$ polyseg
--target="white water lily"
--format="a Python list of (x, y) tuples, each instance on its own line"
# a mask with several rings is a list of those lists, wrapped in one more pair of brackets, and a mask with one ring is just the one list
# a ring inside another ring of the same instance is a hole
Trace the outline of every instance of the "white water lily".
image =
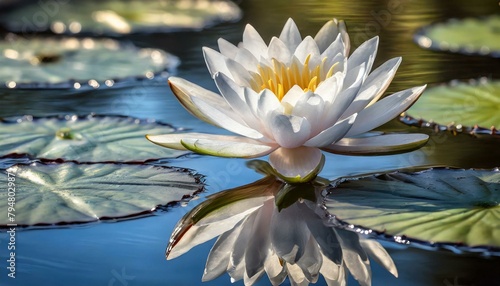
[(325, 222), (325, 211), (322, 206), (319, 194), (325, 186), (318, 186), (314, 189), (313, 184), (292, 186), (279, 182), (273, 177), (269, 176), (254, 183), (218, 193), (208, 197), (206, 201), (196, 207), (182, 218), (177, 225), (171, 237), (167, 252), (167, 259), (178, 257), (197, 245), (212, 239), (218, 237), (208, 256), (202, 280), (209, 281), (227, 272), (232, 282), (243, 280), (245, 285), (253, 285), (266, 273), (272, 285), (280, 285), (288, 277), (292, 285), (307, 285), (317, 282), (322, 275), (328, 285), (346, 285), (349, 272), (362, 286), (371, 285), (371, 275), (370, 258), (383, 266), (393, 275), (397, 276), (397, 270), (391, 257), (379, 243), (362, 237), (357, 233), (328, 226)]
[(391, 120), (411, 106), (424, 90), (425, 86), (415, 87), (395, 93), (379, 101), (392, 80), (401, 61), (400, 57), (389, 60), (370, 73), (378, 48), (378, 36), (366, 41), (348, 57), (350, 46), (349, 39), (344, 23), (334, 19), (326, 23), (314, 38), (310, 36), (302, 38), (294, 21), (290, 18), (286, 23), (279, 37), (273, 37), (268, 46), (252, 25), (247, 25), (243, 34), (243, 42), (236, 46), (223, 39), (218, 39), (220, 53), (207, 47), (203, 48), (206, 63), (219, 91), (220, 95), (183, 79), (175, 77), (168, 78), (171, 88), (183, 106), (197, 117), (213, 125), (224, 128), (241, 136), (231, 136), (194, 133), (159, 135), (148, 135), (147, 139), (162, 146), (216, 156), (254, 158), (270, 154), (269, 160), (272, 166), (287, 179), (300, 181), (319, 169), (323, 156), (320, 150), (334, 153), (364, 155), (396, 153), (416, 149), (426, 143), (428, 136), (423, 134), (391, 134), (376, 136), (358, 136)]

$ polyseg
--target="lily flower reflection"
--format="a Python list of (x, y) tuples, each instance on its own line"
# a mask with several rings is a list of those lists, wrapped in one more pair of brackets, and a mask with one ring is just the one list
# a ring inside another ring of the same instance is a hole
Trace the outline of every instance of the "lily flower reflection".
[(244, 285), (252, 285), (266, 273), (272, 285), (280, 285), (288, 277), (292, 285), (306, 285), (317, 282), (321, 273), (328, 285), (346, 285), (348, 272), (362, 285), (371, 285), (370, 257), (397, 277), (397, 270), (390, 256), (378, 242), (362, 238), (357, 233), (332, 227), (325, 224), (326, 213), (318, 200), (320, 192), (326, 187), (317, 180), (311, 183), (293, 185), (280, 182), (273, 176), (268, 176), (251, 184), (214, 194), (183, 217), (178, 223), (170, 239), (166, 254), (167, 259), (172, 259), (185, 253), (195, 246), (212, 239), (219, 237), (209, 254), (202, 280), (206, 281), (214, 279), (227, 272), (233, 282), (244, 279)]

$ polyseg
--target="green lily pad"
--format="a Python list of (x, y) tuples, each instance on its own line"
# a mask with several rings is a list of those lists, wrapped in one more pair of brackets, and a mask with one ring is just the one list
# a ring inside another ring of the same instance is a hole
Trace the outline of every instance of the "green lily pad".
[(416, 43), (421, 47), (435, 50), (455, 52), (466, 54), (488, 55), (494, 57), (500, 57), (500, 15), (492, 15), (487, 17), (479, 18), (451, 19), (446, 22), (434, 24), (423, 28), (418, 31), (414, 38)]
[(459, 127), (464, 127), (472, 129), (475, 125), (490, 129), (493, 126), (500, 126), (500, 81), (493, 81), (479, 80), (468, 83), (455, 81), (447, 85), (441, 85), (428, 88), (419, 99), (407, 112), (408, 115), (415, 118), (420, 118), (426, 121), (435, 122), (442, 125), (448, 125), (452, 124)]
[(240, 8), (231, 1), (219, 0), (185, 0), (175, 1), (151, 0), (145, 1), (131, 0), (127, 1), (113, 0), (94, 0), (92, 1), (66, 1), (48, 2), (49, 4), (32, 3), (11, 11), (7, 14), (2, 15), (2, 21), (8, 30), (16, 32), (32, 32), (51, 31), (58, 34), (73, 34), (84, 33), (121, 35), (135, 33), (170, 32), (183, 29), (198, 30), (224, 22), (233, 22), (239, 20), (242, 15)]
[(427, 241), (433, 243), (449, 243), (477, 247), (482, 246), (500, 248), (500, 171), (496, 169), (492, 171), (484, 170), (429, 169), (421, 172), (407, 173), (398, 172), (375, 176), (371, 176), (342, 182), (336, 187), (332, 189), (326, 200), (327, 210), (340, 220), (348, 224), (356, 225), (393, 236), (404, 236), (414, 239)]
[(145, 139), (145, 134), (160, 134), (171, 133), (176, 130), (169, 125), (129, 117), (113, 116), (75, 116), (36, 118), (28, 117), (0, 120), (0, 137), (4, 139), (0, 140), (0, 156), (25, 153), (38, 158), (74, 160), (81, 162), (101, 162), (112, 161), (116, 162), (133, 161), (137, 162), (161, 158), (174, 158), (187, 153), (187, 151), (172, 150), (154, 145)]
[(27, 39), (10, 34), (6, 39), (0, 42), (0, 66), (8, 66), (8, 69), (0, 69), (0, 88), (13, 89), (41, 89), (45, 88), (58, 89), (89, 90), (100, 88), (118, 87), (130, 84), (140, 80), (146, 80), (161, 76), (166, 75), (168, 70), (173, 70), (179, 65), (179, 61), (176, 57), (158, 49), (137, 48), (131, 44), (124, 44), (110, 39), (44, 38), (36, 37)]
[(34, 163), (30, 165), (15, 165), (0, 173), (0, 183), (7, 189), (0, 193), (0, 212), (4, 214), (0, 220), (0, 226), (15, 224), (19, 226), (60, 224), (90, 222), (103, 219), (122, 218), (150, 213), (160, 206), (185, 199), (198, 191), (201, 187), (198, 179), (185, 170), (148, 165), (126, 164), (80, 164), (68, 162), (59, 164), (53, 163)]

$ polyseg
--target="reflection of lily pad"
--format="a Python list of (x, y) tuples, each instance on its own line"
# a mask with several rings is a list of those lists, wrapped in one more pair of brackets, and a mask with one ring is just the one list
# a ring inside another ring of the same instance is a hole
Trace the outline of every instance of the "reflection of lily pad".
[[(0, 183), (7, 188), (9, 180), (13, 184), (11, 189), (1, 192), (0, 211), (3, 215), (0, 222), (1, 226), (11, 223), (25, 225), (88, 222), (104, 219), (129, 217), (134, 215), (150, 213), (159, 206), (179, 201), (199, 190), (200, 186), (196, 178), (188, 172), (172, 168), (145, 165), (123, 164), (77, 164), (73, 163), (51, 164), (36, 163), (29, 165), (17, 165), (10, 168), (0, 174)], [(15, 204), (9, 205), (9, 197), (15, 198)]]
[(425, 27), (418, 31), (414, 38), (418, 45), (424, 48), (429, 48), (435, 50), (457, 52), (467, 54), (489, 55), (495, 57), (500, 57), (500, 15), (493, 15), (488, 17), (480, 18), (452, 19), (444, 23), (439, 23)]
[[(80, 33), (109, 34), (121, 34), (159, 32), (168, 32), (181, 29), (190, 29), (199, 30), (223, 22), (231, 22), (241, 19), (241, 9), (231, 1), (219, 0), (185, 0), (175, 1), (151, 0), (145, 1), (131, 0), (127, 1), (115, 0), (89, 0), (56, 4), (52, 7), (41, 8), (39, 2), (23, 6), (6, 14), (2, 15), (2, 20), (7, 28), (16, 32), (33, 31), (37, 32), (50, 30), (55, 33), (75, 34)], [(39, 15), (45, 11), (51, 15), (43, 22), (38, 19), (48, 14)], [(53, 12), (56, 8), (58, 12)]]
[(145, 139), (145, 134), (158, 134), (171, 133), (176, 130), (169, 125), (127, 117), (113, 116), (92, 116), (80, 117), (74, 116), (38, 118), (27, 117), (16, 119), (0, 121), (0, 137), (4, 139), (0, 140), (0, 156), (15, 153), (26, 153), (39, 158), (75, 160), (82, 162), (127, 161), (144, 161), (149, 159), (177, 157), (187, 152), (167, 149), (152, 144)]
[(126, 45), (110, 39), (93, 39), (87, 38), (83, 39), (69, 38), (58, 39), (52, 38), (38, 38), (26, 39), (10, 35), (4, 41), (0, 41), (0, 66), (6, 66), (10, 68), (0, 70), (0, 88), (58, 88), (84, 90), (102, 87), (117, 87), (132, 83), (137, 80), (150, 79), (166, 71), (177, 67), (179, 60), (175, 57), (157, 49), (140, 49), (130, 44)]
[(487, 128), (494, 126), (500, 126), (500, 81), (482, 81), (469, 83), (459, 82), (454, 82), (449, 85), (441, 85), (433, 87), (427, 89), (420, 98), (407, 112), (412, 117), (434, 122), (443, 125), (453, 124), (456, 126), (472, 127), (478, 125)]
[(500, 247), (500, 174), (498, 170), (490, 171), (468, 170), (433, 169), (415, 173), (396, 173), (367, 177), (356, 180), (350, 180), (340, 183), (327, 198), (326, 204), (329, 211), (341, 221), (397, 236), (405, 235), (411, 238), (437, 243), (444, 243), (465, 244), (469, 246), (485, 246)]

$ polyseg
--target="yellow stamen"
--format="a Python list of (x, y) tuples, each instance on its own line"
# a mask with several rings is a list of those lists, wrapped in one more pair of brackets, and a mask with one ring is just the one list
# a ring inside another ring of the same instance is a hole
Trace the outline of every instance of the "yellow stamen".
[[(281, 101), (289, 90), (296, 85), (305, 91), (310, 91), (314, 92), (317, 87), (320, 83), (334, 74), (337, 63), (336, 63), (331, 66), (325, 66), (327, 58), (323, 58), (320, 64), (315, 66), (310, 66), (311, 54), (309, 54), (306, 58), (303, 64), (293, 59), (289, 67), (275, 59), (271, 59), (272, 66), (263, 65), (259, 65), (257, 69), (257, 73), (252, 73), (253, 79), (250, 85), (257, 93), (264, 89), (270, 89), (277, 97)], [(328, 72), (324, 73), (328, 68)]]
[(278, 87), (276, 95), (280, 101), (281, 101), (284, 96), (285, 92), (284, 94), (284, 89), (282, 84), (278, 84)]

